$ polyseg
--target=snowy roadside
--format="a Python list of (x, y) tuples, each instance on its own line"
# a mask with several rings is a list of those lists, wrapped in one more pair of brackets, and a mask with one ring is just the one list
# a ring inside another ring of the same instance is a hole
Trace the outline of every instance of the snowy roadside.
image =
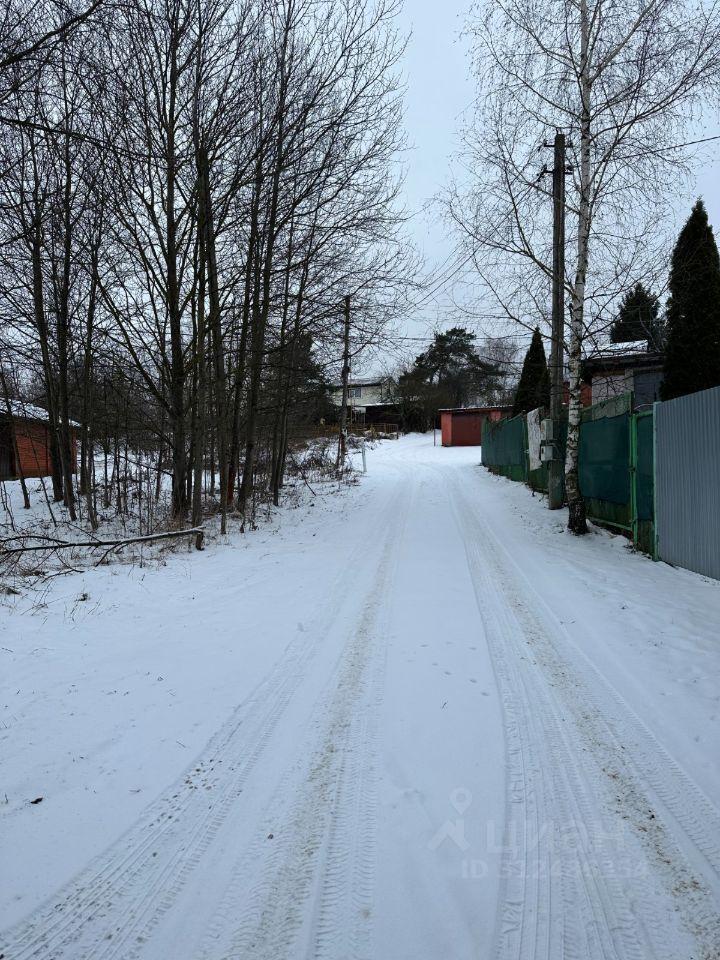
[[(564, 531), (564, 511), (553, 513), (524, 487), (492, 476), (479, 465), (479, 448), (435, 448), (429, 436), (410, 436), (374, 447), (362, 482), (314, 498), (309, 492), (251, 535), (211, 541), (205, 553), (171, 553), (163, 565), (115, 565), (53, 580), (41, 607), (17, 598), (1, 608), (0, 750), (3, 757), (0, 927), (32, 914), (17, 935), (17, 956), (91, 957), (108, 932), (114, 940), (102, 954), (121, 958), (128, 943), (145, 960), (174, 956), (336, 957), (349, 954), (459, 960), (487, 953), (505, 937), (523, 946), (494, 954), (553, 959), (564, 951), (585, 958), (615, 955), (671, 959), (693, 955), (688, 943), (717, 943), (706, 891), (718, 892), (720, 770), (717, 761), (720, 583), (650, 561), (604, 530), (578, 541)], [(584, 843), (591, 829), (624, 840), (607, 869), (606, 851)], [(520, 841), (508, 852), (498, 840), (516, 820)], [(557, 825), (573, 840), (558, 850), (548, 846)]]
[(716, 804), (720, 798), (720, 755), (716, 748), (720, 732), (720, 582), (658, 562), (633, 551), (626, 538), (595, 527), (589, 537), (577, 539), (566, 534), (566, 511), (548, 512), (545, 500), (518, 483), (491, 475), (479, 465), (472, 473), (472, 489), (482, 496), (484, 516), (519, 570), (561, 622), (566, 633), (576, 647), (609, 681)]
[[(217, 473), (213, 484), (210, 472), (203, 477), (203, 519), (199, 525), (204, 534), (199, 541), (189, 517), (179, 523), (171, 517), (171, 479), (168, 473), (157, 474), (157, 464), (138, 454), (128, 460), (131, 468), (116, 481), (114, 472), (92, 506), (97, 523), (94, 531), (89, 518), (89, 504), (78, 492), (75, 503), (76, 521), (71, 521), (67, 506), (52, 499), (52, 487), (49, 478), (28, 479), (25, 485), (29, 505), (25, 508), (22, 485), (18, 480), (0, 483), (0, 598), (35, 589), (55, 578), (108, 563), (150, 564), (164, 561), (168, 554), (186, 552), (191, 544), (213, 542), (220, 537), (220, 498)], [(334, 488), (337, 440), (329, 436), (303, 440), (289, 448), (285, 482), (281, 499), (283, 506), (295, 507), (318, 491)], [(257, 491), (248, 506), (243, 526), (250, 531), (271, 522), (275, 511), (268, 491)], [(359, 439), (350, 438), (348, 458), (349, 468), (343, 482), (356, 483), (360, 462)], [(228, 532), (231, 537), (243, 519), (232, 507), (228, 511)], [(108, 471), (101, 456), (96, 463), (98, 475)]]
[(204, 550), (143, 548), (144, 557), (114, 559), (109, 565), (68, 574), (31, 589), (0, 598), (0, 831), (0, 916), (2, 928), (28, 912), (134, 822), (150, 801), (190, 763), (215, 731), (281, 655), (290, 638), (288, 628), (300, 630), (313, 611), (316, 585), (349, 548), (338, 534), (354, 504), (358, 488), (334, 482), (313, 484), (314, 496), (301, 481), (285, 506), (268, 511), (257, 530), (241, 535), (236, 528), (224, 539), (212, 531)]

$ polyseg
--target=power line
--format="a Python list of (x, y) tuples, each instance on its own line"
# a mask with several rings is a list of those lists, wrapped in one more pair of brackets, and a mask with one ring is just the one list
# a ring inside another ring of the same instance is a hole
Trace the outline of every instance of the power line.
[[(434, 295), (463, 269), (472, 258), (472, 254), (469, 254), (445, 276), (441, 276), (439, 279), (430, 281), (431, 289), (423, 296), (418, 300), (409, 304), (409, 309), (415, 310), (425, 305)], [(452, 254), (443, 262), (446, 263), (451, 258)]]
[(623, 161), (634, 158), (644, 156), (649, 153), (656, 155), (664, 152), (681, 149), (691, 146), (720, 140), (720, 134), (694, 140), (678, 144), (658, 147), (656, 148), (647, 148), (638, 152), (625, 155), (622, 157)]
[(713, 141), (720, 140), (720, 135), (714, 135), (709, 137), (699, 139), (680, 144), (659, 148), (661, 150), (665, 150), (680, 149), (684, 147)]
[[(516, 340), (525, 342), (532, 337), (531, 330), (524, 334), (507, 334), (489, 335), (485, 334), (475, 338), (485, 342), (499, 340)], [(401, 341), (420, 342), (431, 342), (435, 340), (435, 335), (420, 336), (420, 337), (396, 335), (398, 336), (390, 336), (389, 339)], [(551, 339), (548, 335), (541, 335), (546, 339)], [(497, 319), (495, 316), (491, 319)]]

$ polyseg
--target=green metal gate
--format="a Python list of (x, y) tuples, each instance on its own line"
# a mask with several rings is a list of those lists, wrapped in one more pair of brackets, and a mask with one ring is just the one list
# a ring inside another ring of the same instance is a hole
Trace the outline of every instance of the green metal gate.
[(588, 518), (596, 522), (623, 530), (632, 536), (633, 542), (638, 549), (654, 555), (653, 410), (633, 414), (633, 395), (629, 393), (594, 405), (584, 410), (580, 433), (580, 488), (585, 500)]
[(654, 443), (653, 410), (631, 415), (631, 457), (630, 461), (632, 505), (632, 527), (633, 541), (637, 549), (655, 556), (654, 515)]

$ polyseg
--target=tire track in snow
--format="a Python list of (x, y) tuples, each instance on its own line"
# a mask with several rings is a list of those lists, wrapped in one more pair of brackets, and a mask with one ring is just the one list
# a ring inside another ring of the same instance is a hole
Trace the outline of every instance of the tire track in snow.
[[(397, 552), (408, 507), (406, 502), (387, 527), (375, 578), (366, 599), (359, 622), (348, 641), (335, 675), (315, 707), (313, 725), (301, 751), (309, 756), (307, 764), (299, 763), (287, 771), (272, 799), (264, 822), (274, 833), (270, 847), (262, 831), (235, 867), (233, 885), (228, 889), (198, 956), (206, 960), (228, 957), (251, 957), (255, 960), (280, 960), (285, 957), (305, 955), (316, 960), (372, 960), (372, 927), (375, 845), (375, 745), (385, 663), (384, 638), (385, 598), (392, 584)], [(308, 921), (306, 905), (314, 895), (316, 904)]]
[[(470, 543), (468, 554), (474, 581), (482, 586), (482, 600), (489, 644), (497, 666), (503, 704), (514, 712), (515, 720), (509, 740), (528, 760), (518, 772), (524, 779), (514, 784), (512, 805), (505, 837), (503, 911), (496, 949), (497, 957), (548, 958), (563, 956), (580, 958), (617, 957), (640, 960), (649, 955), (633, 930), (634, 921), (610, 872), (598, 880), (596, 867), (601, 866), (602, 851), (593, 849), (592, 836), (586, 836), (582, 828), (597, 829), (601, 815), (588, 804), (587, 784), (576, 770), (576, 753), (562, 735), (560, 718), (543, 704), (545, 693), (532, 679), (533, 666), (521, 667), (529, 659), (517, 645), (517, 624), (500, 598), (496, 605), (490, 600), (499, 583), (487, 561), (486, 551)], [(527, 881), (521, 888), (516, 880), (530, 875), (535, 883), (528, 899)], [(558, 851), (558, 830), (573, 834), (560, 840), (561, 848), (569, 841), (573, 849)], [(528, 808), (532, 808), (532, 830), (528, 830)]]
[(356, 713), (357, 735), (350, 754), (350, 763), (345, 765), (338, 789), (335, 816), (332, 823), (322, 875), (319, 900), (313, 925), (312, 945), (307, 955), (315, 960), (371, 960), (376, 955), (372, 939), (373, 891), (376, 836), (377, 732), (383, 696), (389, 623), (389, 603), (381, 601), (389, 597), (396, 575), (401, 543), (404, 538), (407, 518), (412, 510), (417, 491), (414, 485), (405, 495), (402, 518), (390, 536), (391, 553), (374, 610), (376, 640), (370, 665), (366, 694)]
[[(147, 810), (135, 825), (47, 904), (2, 936), (3, 949), (7, 960), (30, 960), (34, 958), (62, 958), (102, 960), (140, 956), (149, 937), (197, 868), (229, 818), (241, 819), (242, 805), (239, 800), (248, 779), (263, 754), (291, 700), (332, 627), (345, 600), (344, 587), (366, 551), (365, 540), (358, 543), (334, 579), (328, 592), (332, 600), (314, 628), (293, 637), (279, 661), (169, 790)], [(370, 538), (391, 528), (403, 493), (392, 494), (367, 533)]]
[[(533, 650), (543, 668), (552, 673), (555, 685), (595, 750), (605, 750), (603, 773), (626, 791), (625, 801), (633, 806), (640, 817), (664, 806), (664, 825), (672, 836), (670, 852), (675, 856), (659, 856), (659, 863), (671, 867), (673, 860), (678, 859), (680, 873), (683, 861), (690, 860), (699, 878), (671, 876), (675, 895), (683, 894), (708, 918), (715, 937), (720, 934), (718, 911), (711, 901), (720, 899), (720, 811), (693, 780), (669, 754), (620, 694), (571, 639), (553, 612), (540, 597), (499, 540), (489, 531), (494, 545), (499, 574), (515, 587), (509, 602), (527, 622), (526, 636), (533, 641)], [(662, 854), (662, 821), (653, 825), (641, 823), (639, 835), (656, 855)], [(707, 904), (700, 910), (704, 886)], [(719, 941), (712, 951), (720, 955)], [(523, 596), (532, 598), (532, 603), (523, 600)], [(567, 683), (570, 668), (572, 683)]]
[[(684, 936), (673, 920), (678, 909), (707, 959), (717, 956), (720, 942), (712, 892), (695, 873), (699, 857), (712, 876), (717, 876), (717, 852), (712, 837), (720, 835), (718, 813), (586, 658), (578, 662), (577, 651), (558, 651), (556, 640), (565, 634), (548, 610), (546, 625), (536, 613), (545, 606), (460, 488), (453, 482), (453, 498), (461, 507), (468, 557), (506, 711), (508, 735), (508, 835), (528, 817), (527, 796), (536, 792), (537, 783), (530, 779), (519, 807), (512, 780), (525, 768), (518, 768), (515, 754), (536, 755), (554, 774), (545, 817), (573, 825), (573, 850), (563, 850), (561, 875), (564, 920), (561, 945), (550, 947), (528, 935), (528, 926), (537, 926), (538, 899), (529, 901), (516, 876), (504, 878), (495, 954), (502, 959), (558, 956), (664, 958), (676, 960), (678, 938)], [(609, 837), (619, 828), (632, 827), (609, 857), (587, 832), (586, 826), (596, 824)], [(689, 843), (698, 851), (691, 867), (683, 853)], [(670, 816), (658, 817), (657, 798), (665, 804)], [(522, 866), (527, 869), (528, 851), (525, 846)], [(648, 782), (657, 797), (646, 795)], [(648, 872), (638, 878), (638, 867)]]

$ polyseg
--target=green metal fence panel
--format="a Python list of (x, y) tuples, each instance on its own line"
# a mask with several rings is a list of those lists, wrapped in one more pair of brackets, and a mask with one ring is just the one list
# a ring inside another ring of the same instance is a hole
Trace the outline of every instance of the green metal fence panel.
[(654, 554), (654, 465), (652, 411), (633, 415), (633, 395), (625, 394), (594, 405), (584, 411), (580, 432), (579, 478), (588, 516), (592, 520), (629, 531), (638, 549)]
[(547, 493), (548, 489), (549, 469), (546, 463), (534, 470), (528, 470), (528, 485), (534, 491)]
[[(579, 479), (588, 517), (594, 521), (623, 529), (632, 534), (634, 542), (639, 549), (654, 555), (654, 440), (652, 411), (633, 415), (633, 394), (625, 394), (584, 409), (580, 429), (579, 458)], [(526, 482), (533, 490), (548, 491), (548, 464), (529, 470), (527, 417), (523, 416), (485, 424), (482, 441), (482, 462), (493, 472), (517, 481)], [(564, 458), (567, 439), (567, 419), (560, 423), (559, 443)]]
[(630, 461), (631, 481), (632, 535), (635, 548), (655, 556), (654, 493), (654, 435), (652, 410), (632, 415), (631, 424), (631, 457)]
[(630, 504), (630, 484), (629, 461), (630, 448), (629, 415), (623, 414), (619, 416), (588, 421), (581, 425), (579, 471), (581, 491), (585, 497), (596, 500), (601, 500), (616, 504)]
[(653, 439), (653, 416), (652, 412), (640, 414), (636, 418), (637, 457), (636, 468), (636, 485), (637, 493), (636, 497), (637, 519), (641, 521), (652, 520), (654, 515), (654, 462)]
[(580, 488), (586, 503), (587, 514), (590, 519), (631, 531), (633, 527), (631, 472), (631, 428), (632, 394), (624, 394), (599, 403), (583, 410), (580, 431), (579, 458), (579, 478)]
[(481, 460), (482, 464), (488, 467), (497, 465), (497, 431), (492, 428), (497, 425), (487, 420), (483, 425), (481, 439)]
[(503, 465), (524, 466), (526, 458), (526, 428), (524, 416), (498, 422), (503, 426), (499, 432), (499, 442), (498, 451)]
[(513, 417), (494, 422), (486, 421), (483, 431), (482, 442), (482, 463), (493, 471), (515, 481), (527, 481), (527, 430), (525, 416)]

